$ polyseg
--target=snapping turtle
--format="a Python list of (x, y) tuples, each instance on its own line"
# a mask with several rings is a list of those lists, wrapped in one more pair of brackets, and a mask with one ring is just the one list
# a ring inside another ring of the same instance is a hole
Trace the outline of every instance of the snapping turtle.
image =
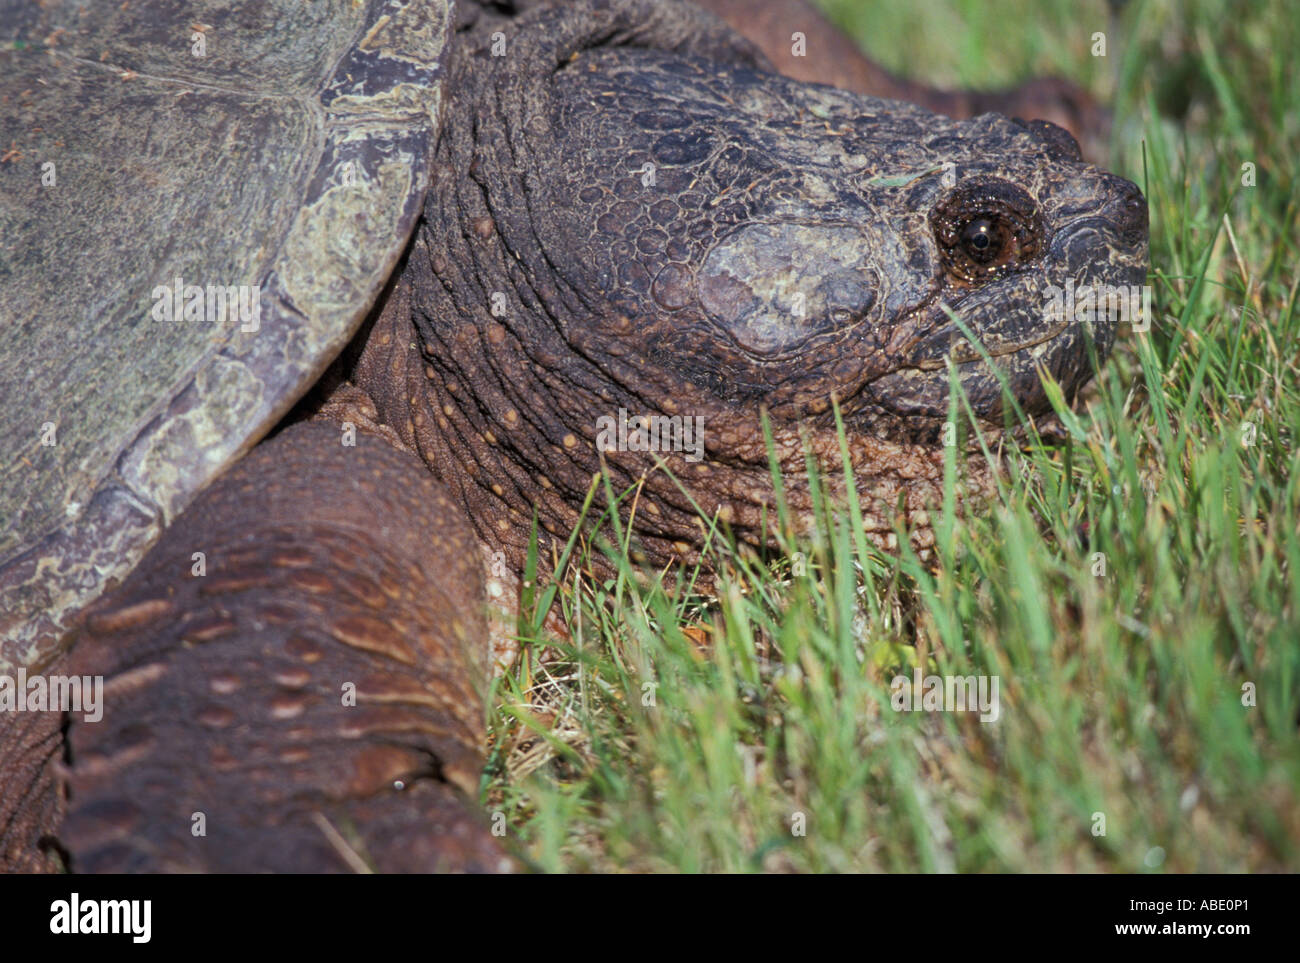
[[(2, 672), (106, 678), (101, 720), (71, 712), (65, 743), (55, 712), (7, 713), (0, 731), (0, 860), (32, 868), (62, 857), (73, 869), (498, 869), (502, 854), (466, 804), (482, 763), (481, 681), (490, 659), (486, 600), (522, 569), (535, 515), (542, 535), (566, 536), (602, 467), (624, 488), (639, 483), (635, 550), (655, 567), (699, 556), (702, 508), (750, 544), (766, 544), (773, 495), (760, 414), (767, 413), (792, 508), (805, 511), (804, 452), (839, 466), (832, 400), (842, 411), (868, 535), (887, 548), (902, 520), (919, 550), (933, 543), (927, 512), (940, 494), (950, 362), (980, 419), (1003, 425), (999, 376), (962, 332), (975, 334), (1023, 411), (1045, 412), (1044, 369), (1072, 394), (1091, 377), (1088, 341), (1104, 359), (1116, 333), (1112, 314), (1047, 310), (1067, 285), (1141, 285), (1146, 271), (1146, 204), (1134, 184), (1085, 164), (1061, 128), (988, 114), (967, 122), (776, 76), (754, 46), (690, 4), (657, 0), (587, 0), (506, 17), (493, 5), (450, 13), (444, 0), (328, 5), (205, 3), (178, 19), (148, 0), (95, 12), (70, 3), (32, 10), (15, 35), (48, 50), (11, 53), (2, 84), (5, 137), (24, 157), (2, 175), (23, 193), (0, 209), (10, 339), (7, 343), (0, 597), (5, 615)], [(314, 400), (257, 443), (330, 365)], [(987, 491), (985, 468), (972, 464), (966, 493)], [(58, 180), (40, 184), (47, 156)]]

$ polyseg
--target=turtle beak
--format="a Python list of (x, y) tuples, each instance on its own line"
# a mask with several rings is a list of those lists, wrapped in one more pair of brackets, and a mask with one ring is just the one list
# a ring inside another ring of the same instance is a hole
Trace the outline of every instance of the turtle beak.
[(1069, 324), (1065, 318), (1052, 319), (1049, 325), (1042, 327), (1026, 324), (1024, 316), (1004, 315), (999, 320), (1003, 322), (1003, 329), (980, 330), (974, 325), (966, 324), (983, 348), (983, 353), (971, 343), (956, 324), (949, 324), (931, 332), (915, 344), (910, 354), (907, 366), (923, 370), (938, 370), (946, 367), (949, 357), (954, 364), (974, 362), (985, 356), (995, 358), (1015, 353), (1051, 340), (1059, 336)]

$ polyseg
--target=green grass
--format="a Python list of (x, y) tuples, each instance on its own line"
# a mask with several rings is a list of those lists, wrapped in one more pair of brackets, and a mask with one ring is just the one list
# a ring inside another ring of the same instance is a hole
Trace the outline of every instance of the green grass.
[[(927, 81), (987, 86), (1052, 71), (1083, 81), (1117, 110), (1112, 168), (1142, 184), (1151, 206), (1155, 324), (1150, 333), (1125, 335), (1060, 443), (1030, 442), (1007, 456), (997, 503), (980, 516), (937, 515), (938, 557), (884, 556), (855, 534), (851, 508), (824, 503), (814, 537), (782, 545), (787, 560), (765, 568), (717, 539), (710, 556), (724, 578), (713, 601), (666, 592), (616, 553), (617, 577), (593, 583), (576, 548), (557, 593), (572, 639), (550, 639), (535, 626), (552, 589), (529, 600), (526, 658), (495, 688), (491, 718), (493, 753), (483, 790), (488, 809), (506, 813), (515, 850), (543, 871), (1300, 871), (1300, 544), (1297, 202), (1294, 197), (1300, 76), (1288, 62), (1300, 45), (1300, 30), (1282, 4), (1133, 2), (1114, 23), (1104, 5), (1038, 4), (924, 3), (858, 17), (843, 0), (826, 4), (869, 50), (895, 68), (924, 63)], [(930, 672), (999, 677), (1002, 718), (986, 726), (969, 713), (897, 713), (889, 707), (888, 679), (919, 664)], [(1107, 61), (1088, 55), (1093, 30), (1108, 32)], [(1242, 163), (1255, 164), (1257, 186), (1242, 186)], [(1105, 835), (1094, 835), (1095, 814), (1105, 814)]]

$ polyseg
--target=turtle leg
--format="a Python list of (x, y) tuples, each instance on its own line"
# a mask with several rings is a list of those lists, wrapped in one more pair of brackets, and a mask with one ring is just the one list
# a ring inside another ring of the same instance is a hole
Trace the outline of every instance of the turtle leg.
[[(807, 0), (693, 0), (696, 4), (709, 10), (762, 50), (778, 72), (797, 80), (825, 84), (869, 96), (910, 102), (957, 119), (968, 119), (986, 112), (1048, 120), (1070, 131), (1082, 145), (1085, 156), (1095, 160), (1105, 156), (1111, 118), (1083, 88), (1057, 77), (1035, 78), (1011, 89), (987, 91), (946, 90), (899, 78), (863, 55), (854, 41), (843, 33)], [(795, 46), (795, 34), (802, 35), (802, 47)]]
[(481, 559), (469, 525), (419, 460), (368, 434), (350, 439), (338, 425), (319, 421), (292, 426), (256, 448), (211, 487), (174, 523), (123, 585), (84, 613), (73, 651), (72, 672), (105, 678), (101, 720), (70, 716), (67, 815), (59, 835), (73, 871), (382, 871), (501, 870), (511, 866), (473, 805), (483, 761), (486, 639)]

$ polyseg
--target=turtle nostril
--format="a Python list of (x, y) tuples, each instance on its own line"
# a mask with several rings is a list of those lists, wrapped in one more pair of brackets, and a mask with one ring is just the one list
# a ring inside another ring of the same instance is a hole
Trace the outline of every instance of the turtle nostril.
[(1146, 237), (1149, 229), (1148, 218), (1148, 206), (1146, 200), (1135, 188), (1133, 193), (1121, 202), (1120, 232), (1126, 238), (1140, 239)]
[(1147, 202), (1137, 185), (1120, 177), (1111, 175), (1109, 179), (1116, 196), (1109, 206), (1114, 225), (1121, 237), (1128, 241), (1139, 241), (1147, 237), (1149, 227)]

